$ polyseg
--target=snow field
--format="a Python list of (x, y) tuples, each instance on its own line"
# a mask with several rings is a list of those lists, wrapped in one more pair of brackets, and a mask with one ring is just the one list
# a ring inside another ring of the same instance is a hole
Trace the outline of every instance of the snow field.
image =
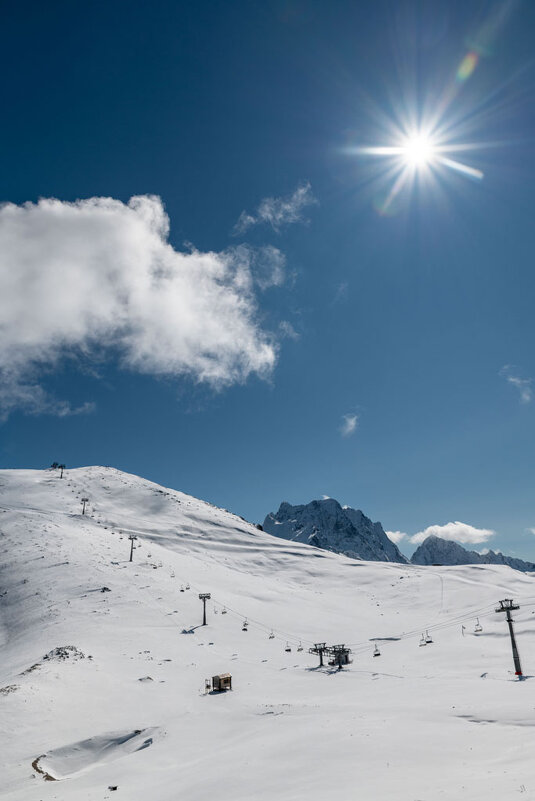
[[(61, 481), (55, 471), (0, 471), (0, 639), (3, 655), (0, 672), (0, 696), (3, 743), (3, 797), (10, 799), (154, 799), (322, 799), (334, 789), (342, 799), (497, 799), (535, 796), (530, 730), (535, 724), (534, 680), (514, 681), (506, 623), (493, 609), (499, 599), (510, 596), (521, 603), (516, 630), (525, 674), (535, 671), (535, 591), (532, 577), (501, 566), (434, 568), (357, 561), (269, 536), (234, 515), (180, 493), (110, 468), (69, 469)], [(319, 665), (307, 648), (316, 641), (343, 642), (354, 648), (353, 663), (341, 672)], [(204, 678), (226, 671), (232, 672), (234, 691), (220, 695), (203, 695)], [(77, 647), (85, 658), (42, 657), (67, 644)], [(204, 628), (199, 592), (212, 592)], [(131, 531), (138, 535), (133, 564), (128, 562)], [(434, 644), (419, 648), (420, 634), (428, 627)], [(382, 656), (374, 659), (372, 638), (401, 637), (379, 641)], [(40, 757), (37, 766), (58, 780), (48, 782), (31, 764)], [(80, 497), (90, 498), (86, 516), (81, 515)], [(481, 635), (472, 633), (477, 614), (484, 628)]]

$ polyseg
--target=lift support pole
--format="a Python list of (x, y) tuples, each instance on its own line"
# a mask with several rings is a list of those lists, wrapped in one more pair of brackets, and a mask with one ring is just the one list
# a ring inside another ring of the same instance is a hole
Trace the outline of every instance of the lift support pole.
[(130, 556), (129, 561), (132, 562), (133, 560), (133, 556), (134, 542), (137, 538), (137, 536), (129, 533), (128, 537), (131, 542)]
[(515, 605), (512, 599), (505, 599), (500, 602), (500, 607), (496, 608), (496, 613), (506, 612), (506, 620), (508, 624), (511, 641), (515, 673), (519, 678), (523, 677), (513, 626), (513, 620), (511, 616), (511, 611), (518, 610), (520, 605)]
[(203, 621), (202, 625), (205, 626), (206, 624), (206, 600), (208, 600), (212, 597), (210, 593), (200, 593), (199, 596), (199, 600), (200, 598), (203, 602)]

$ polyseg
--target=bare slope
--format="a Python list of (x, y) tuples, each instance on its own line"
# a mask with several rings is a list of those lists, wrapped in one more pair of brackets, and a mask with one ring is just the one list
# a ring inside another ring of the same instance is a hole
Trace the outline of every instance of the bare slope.
[[(117, 797), (134, 801), (270, 799), (324, 799), (336, 786), (340, 798), (386, 799), (507, 798), (535, 785), (527, 726), (535, 725), (530, 681), (514, 682), (505, 623), (492, 609), (502, 596), (523, 601), (517, 629), (526, 674), (535, 663), (532, 615), (533, 579), (499, 565), (435, 568), (360, 562), (262, 533), (236, 516), (179, 493), (112, 469), (84, 468), (68, 472), (63, 480), (50, 471), (0, 471), (0, 608), (2, 655), (0, 666), (3, 798), (22, 801), (116, 797), (108, 787), (118, 785)], [(306, 648), (316, 641), (351, 644), (355, 662), (340, 675), (328, 667), (321, 671)], [(233, 674), (234, 692), (220, 696), (203, 696), (204, 678), (227, 670)], [(200, 591), (212, 592), (206, 628), (201, 628)], [(128, 561), (130, 531), (139, 536), (133, 564)], [(419, 648), (420, 633), (429, 627), (435, 643)], [(81, 516), (80, 497), (90, 497), (89, 515)], [(372, 638), (397, 638), (380, 640), (381, 656), (374, 659)], [(472, 634), (476, 613), (481, 617), (483, 634)]]

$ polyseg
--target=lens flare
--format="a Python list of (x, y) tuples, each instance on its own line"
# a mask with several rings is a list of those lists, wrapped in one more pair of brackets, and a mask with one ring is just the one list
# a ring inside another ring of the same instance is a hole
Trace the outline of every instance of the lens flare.
[(461, 83), (467, 80), (473, 73), (477, 65), (479, 58), (478, 54), (473, 51), (467, 54), (462, 61), (457, 71), (456, 78), (457, 82)]

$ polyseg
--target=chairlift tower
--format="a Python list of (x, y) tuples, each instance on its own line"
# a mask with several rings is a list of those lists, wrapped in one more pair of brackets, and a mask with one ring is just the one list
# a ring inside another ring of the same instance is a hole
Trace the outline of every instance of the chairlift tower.
[(316, 643), (313, 647), (308, 649), (309, 654), (314, 654), (319, 656), (320, 662), (319, 666), (324, 666), (323, 655), (326, 650), (326, 643)]
[(520, 608), (519, 605), (515, 605), (512, 599), (505, 599), (499, 602), (501, 606), (495, 609), (495, 613), (500, 613), (505, 612), (510, 634), (515, 672), (515, 674), (520, 678), (523, 676), (521, 668), (520, 660), (513, 628), (513, 620), (511, 616), (511, 612)]
[(338, 645), (334, 645), (327, 648), (325, 650), (332, 658), (330, 664), (338, 666), (338, 670), (342, 670), (343, 664), (348, 665), (351, 661), (349, 657), (351, 650), (343, 644)]
[(199, 597), (199, 599), (203, 601), (203, 621), (202, 625), (205, 626), (206, 624), (206, 601), (211, 599), (211, 594), (209, 593), (200, 593), (198, 597)]
[(82, 515), (85, 515), (85, 511), (86, 505), (89, 501), (89, 498), (85, 497), (83, 497), (82, 499), (81, 497), (82, 509)]
[(129, 560), (131, 562), (133, 561), (133, 557), (134, 541), (137, 540), (137, 536), (133, 534), (129, 534), (128, 537), (131, 543), (130, 555)]

